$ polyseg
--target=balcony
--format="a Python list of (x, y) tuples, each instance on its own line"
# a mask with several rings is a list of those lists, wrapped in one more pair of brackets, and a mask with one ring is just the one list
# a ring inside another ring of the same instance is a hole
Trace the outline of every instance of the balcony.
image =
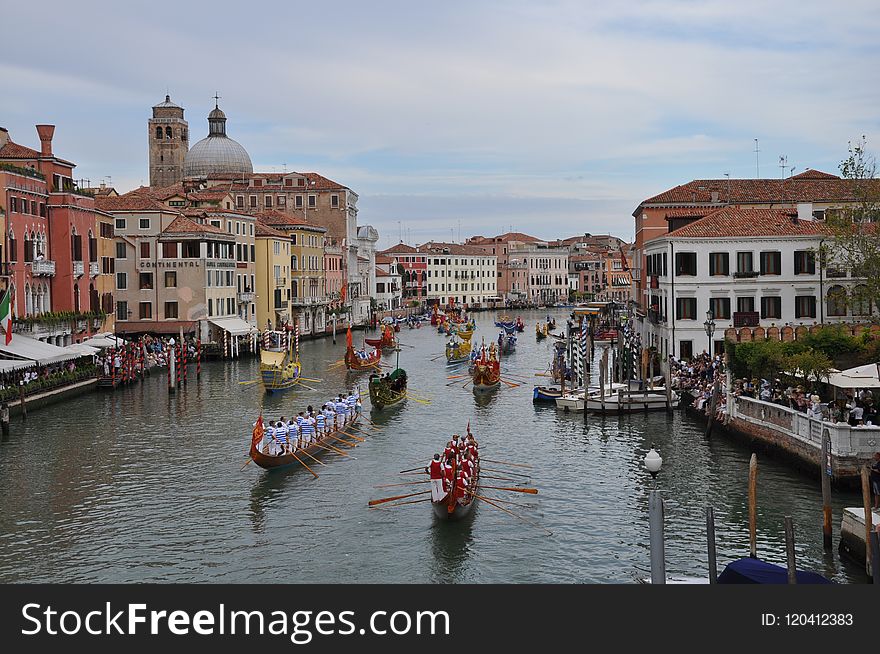
[(275, 286), (284, 287), (287, 285), (287, 278), (285, 277), (275, 277)]
[(747, 279), (756, 278), (760, 275), (758, 271), (738, 271), (733, 273), (734, 279)]
[(760, 317), (758, 312), (733, 312), (733, 325), (735, 328), (744, 327), (754, 327), (759, 325), (760, 321)]
[(98, 262), (89, 262), (89, 276), (93, 278), (97, 276), (100, 271)]
[(32, 274), (35, 276), (54, 276), (56, 272), (56, 266), (55, 261), (43, 259), (45, 260), (36, 260), (32, 262)]
[(662, 316), (658, 310), (653, 309), (649, 309), (647, 313), (647, 317), (650, 322), (655, 325), (660, 325), (665, 322)]
[(73, 275), (76, 277), (81, 277), (84, 273), (84, 261), (73, 261)]
[(255, 298), (255, 294), (252, 292), (241, 292), (237, 294), (238, 302), (243, 303), (252, 303)]
[(290, 300), (292, 306), (313, 306), (322, 304), (326, 304), (327, 301), (326, 298), (320, 297), (294, 297)]

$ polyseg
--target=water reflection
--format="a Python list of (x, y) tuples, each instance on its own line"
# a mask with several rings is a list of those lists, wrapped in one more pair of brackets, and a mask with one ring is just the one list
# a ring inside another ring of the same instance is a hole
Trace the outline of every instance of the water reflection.
[(477, 504), (468, 515), (457, 521), (445, 521), (434, 518), (430, 533), (432, 547), (431, 576), (435, 582), (444, 583), (458, 583), (467, 581), (467, 564), (470, 557), (473, 540), (473, 525), (480, 508)]

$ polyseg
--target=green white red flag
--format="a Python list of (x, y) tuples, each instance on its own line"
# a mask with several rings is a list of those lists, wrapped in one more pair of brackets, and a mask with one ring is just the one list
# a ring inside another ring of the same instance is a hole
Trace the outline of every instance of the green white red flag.
[(0, 325), (5, 332), (5, 344), (9, 345), (12, 339), (12, 326), (15, 302), (11, 287), (6, 289), (0, 302)]

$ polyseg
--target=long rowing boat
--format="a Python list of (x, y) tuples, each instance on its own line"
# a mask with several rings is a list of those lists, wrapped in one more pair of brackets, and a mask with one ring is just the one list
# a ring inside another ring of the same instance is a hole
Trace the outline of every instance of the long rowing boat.
[(334, 447), (339, 447), (339, 439), (334, 436), (343, 431), (344, 427), (356, 424), (361, 416), (355, 412), (353, 419), (339, 427), (316, 435), (315, 441), (303, 448), (298, 448), (291, 453), (271, 455), (261, 451), (256, 443), (262, 440), (263, 434), (262, 427), (258, 431), (256, 427), (252, 438), (249, 456), (261, 468), (271, 471), (287, 468), (297, 465), (302, 465), (304, 461), (312, 462), (314, 457), (326, 452)]
[(401, 402), (406, 398), (407, 390), (407, 374), (403, 369), (397, 368), (387, 376), (383, 377), (376, 375), (371, 375), (369, 382), (369, 391), (372, 407), (377, 410), (381, 410), (385, 407), (396, 405)]

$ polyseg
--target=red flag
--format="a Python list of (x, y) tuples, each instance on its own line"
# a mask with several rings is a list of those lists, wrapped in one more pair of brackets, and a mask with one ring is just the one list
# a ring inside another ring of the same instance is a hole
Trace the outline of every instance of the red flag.
[(340, 294), (341, 298), (341, 303), (345, 303), (347, 288), (347, 283), (344, 283), (342, 287), (341, 288)]
[(264, 434), (263, 421), (261, 412), (255, 425), (253, 430), (252, 441), (252, 449), (258, 449), (259, 445), (263, 438)]
[(347, 329), (346, 338), (346, 344), (348, 348), (353, 348), (353, 347), (351, 327), (350, 325)]

